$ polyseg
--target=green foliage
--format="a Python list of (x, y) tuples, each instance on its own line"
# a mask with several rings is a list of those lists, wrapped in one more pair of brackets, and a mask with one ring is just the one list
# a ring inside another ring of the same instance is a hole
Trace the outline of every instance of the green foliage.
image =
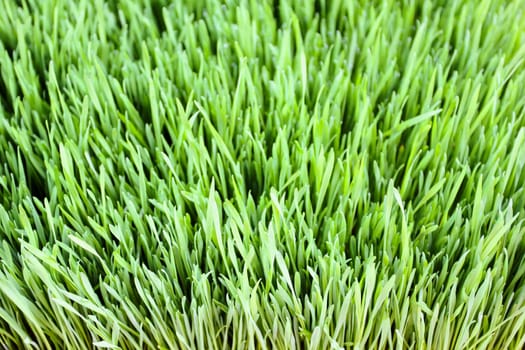
[(523, 0), (377, 1), (308, 0), (198, 0), (192, 1), (0, 0), (0, 317), (0, 345), (8, 348), (309, 349), (522, 349), (525, 343), (525, 25)]

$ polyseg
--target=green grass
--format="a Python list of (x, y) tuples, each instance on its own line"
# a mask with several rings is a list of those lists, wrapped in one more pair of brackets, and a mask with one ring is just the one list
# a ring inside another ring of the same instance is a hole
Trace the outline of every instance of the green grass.
[(116, 348), (125, 349), (523, 349), (525, 342), (525, 5), (523, 0), (360, 1), (346, 0), (196, 0), (192, 1), (134, 0), (0, 0), (0, 347), (52, 349)]

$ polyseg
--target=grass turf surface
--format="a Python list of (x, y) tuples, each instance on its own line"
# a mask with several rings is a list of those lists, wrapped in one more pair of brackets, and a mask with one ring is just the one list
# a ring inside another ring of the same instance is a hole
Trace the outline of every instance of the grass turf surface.
[(8, 348), (75, 348), (250, 349), (254, 348), (457, 349), (519, 349), (525, 342), (525, 93), (525, 5), (523, 0), (377, 1), (312, 0), (304, 1), (231, 0), (163, 1), (25, 1), (0, 0), (0, 344)]

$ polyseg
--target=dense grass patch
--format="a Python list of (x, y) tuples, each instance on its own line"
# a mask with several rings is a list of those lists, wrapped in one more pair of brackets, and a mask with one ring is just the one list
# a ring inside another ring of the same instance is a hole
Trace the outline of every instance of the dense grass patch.
[(300, 349), (522, 349), (525, 343), (525, 8), (523, 0), (364, 1), (336, 0), (257, 0), (133, 1), (0, 0), (0, 346), (14, 348)]

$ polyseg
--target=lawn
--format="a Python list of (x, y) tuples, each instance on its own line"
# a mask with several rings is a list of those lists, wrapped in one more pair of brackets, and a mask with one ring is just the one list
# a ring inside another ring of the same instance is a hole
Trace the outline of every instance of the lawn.
[(6, 349), (478, 349), (523, 349), (525, 345), (525, 4), (523, 0), (77, 0), (0, 0), (0, 347)]

